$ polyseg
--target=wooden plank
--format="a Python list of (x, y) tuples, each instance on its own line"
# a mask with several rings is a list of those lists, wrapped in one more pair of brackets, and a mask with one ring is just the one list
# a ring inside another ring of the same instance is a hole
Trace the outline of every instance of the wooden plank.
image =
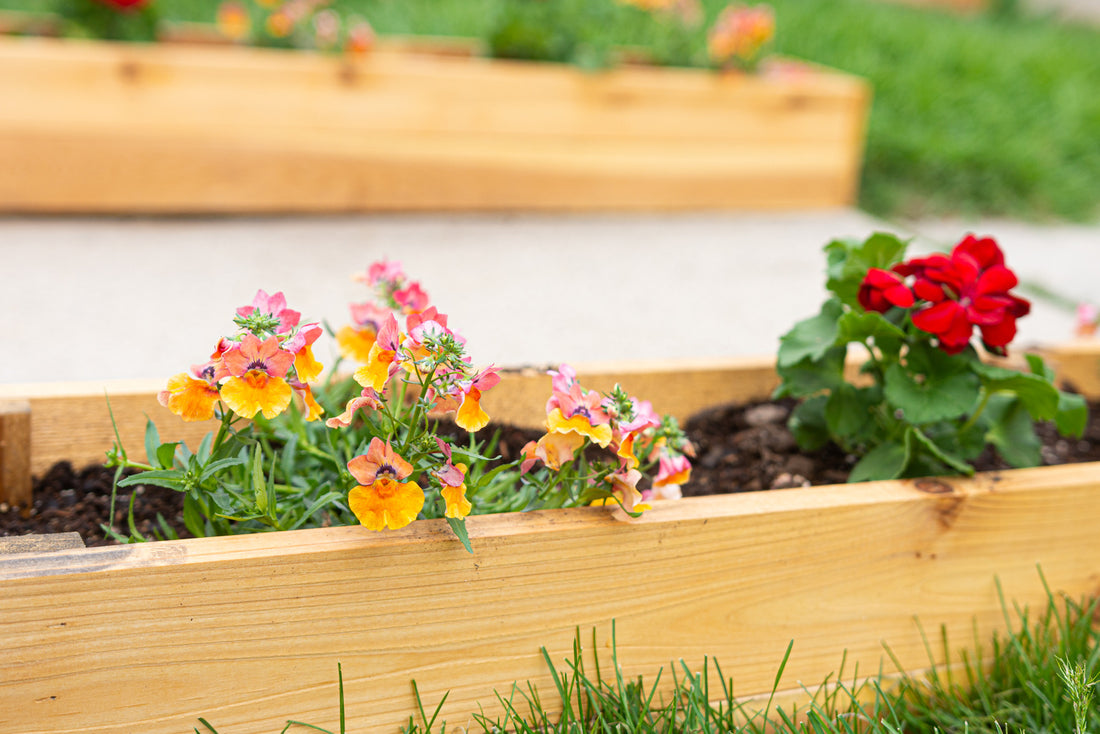
[(78, 532), (60, 532), (43, 534), (0, 537), (0, 556), (21, 553), (41, 553), (81, 549), (85, 547), (84, 541)]
[(625, 68), (587, 74), (562, 66), (419, 54), (386, 47), (353, 64), (317, 55), (236, 48), (116, 45), (39, 40), (0, 43), (0, 95), (21, 102), (0, 108), (0, 153), (9, 164), (0, 173), (0, 209), (11, 211), (201, 211), (324, 211), (452, 209), (603, 209), (834, 206), (854, 201), (869, 93), (863, 81), (813, 68), (770, 79), (690, 70)]
[(692, 499), (660, 506), (635, 522), (598, 508), (471, 518), (472, 556), (464, 552), (441, 521), (418, 522), (401, 531), (378, 534), (354, 527), (195, 540), (13, 557), (0, 560), (0, 615), (6, 626), (0, 642), (0, 729), (23, 732), (140, 731), (153, 733), (186, 731), (201, 715), (219, 727), (241, 733), (273, 731), (289, 716), (333, 729), (336, 724), (336, 662), (343, 663), (350, 728), (365, 731), (395, 730), (413, 710), (412, 678), (430, 707), (451, 691), (442, 713), (454, 726), (466, 723), (480, 701), (492, 712), (491, 690), (506, 692), (512, 681), (532, 679), (551, 701), (551, 684), (537, 650), (544, 645), (555, 662), (568, 656), (575, 629), (596, 632), (599, 655), (606, 665), (612, 619), (624, 675), (649, 674), (679, 657), (698, 667), (706, 654), (717, 657), (743, 696), (768, 691), (789, 640), (796, 641), (782, 688), (823, 680), (846, 649), (848, 665), (875, 672), (884, 661), (884, 640), (906, 668), (921, 669), (930, 663), (916, 620), (962, 646), (1004, 625), (995, 578), (1008, 598), (1029, 606), (1046, 603), (1037, 565), (1053, 589), (1076, 596), (1097, 591), (1099, 486), (1096, 464), (1017, 471), (940, 484), (899, 481)]
[(31, 406), (28, 400), (0, 400), (0, 503), (16, 507), (30, 507), (32, 500), (31, 455)]
[[(195, 448), (205, 434), (216, 429), (216, 422), (185, 423), (157, 402), (156, 393), (164, 388), (165, 380), (125, 380), (117, 381), (0, 385), (0, 399), (29, 402), (32, 418), (31, 422), (29, 471), (39, 475), (58, 461), (68, 460), (79, 466), (102, 461), (114, 443), (116, 426), (122, 443), (133, 459), (144, 460), (143, 440), (147, 417), (154, 421), (163, 440), (182, 440)], [(739, 358), (731, 359), (663, 361), (650, 363), (577, 365), (582, 383), (591, 389), (609, 391), (617, 382), (633, 393), (652, 402), (656, 410), (670, 413), (682, 421), (705, 406), (765, 397), (777, 384), (772, 358)], [(550, 381), (545, 368), (527, 368), (504, 370), (501, 383), (486, 395), (483, 405), (495, 422), (526, 427), (540, 427), (545, 418), (544, 404), (550, 395)]]

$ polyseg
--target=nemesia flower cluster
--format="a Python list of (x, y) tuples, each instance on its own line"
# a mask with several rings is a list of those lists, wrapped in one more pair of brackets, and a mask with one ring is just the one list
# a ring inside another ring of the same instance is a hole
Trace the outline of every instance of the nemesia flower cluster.
[(267, 418), (274, 418), (286, 410), (296, 393), (306, 406), (307, 420), (316, 420), (322, 412), (308, 383), (318, 377), (323, 368), (313, 355), (312, 346), (323, 331), (318, 323), (300, 323), (301, 314), (288, 308), (282, 292), (271, 295), (260, 289), (251, 304), (237, 308), (235, 322), (239, 330), (233, 335), (221, 337), (207, 362), (192, 366), (190, 374), (180, 373), (169, 379), (167, 389), (158, 394), (158, 401), (185, 421), (202, 421), (214, 418), (219, 401), (225, 410), (242, 418), (253, 419), (258, 413)]
[(992, 238), (967, 235), (948, 255), (940, 254), (917, 258), (896, 264), (889, 270), (870, 268), (859, 290), (859, 302), (866, 310), (884, 313), (892, 307), (912, 309), (911, 317), (913, 325), (937, 338), (939, 347), (948, 354), (958, 354), (969, 345), (975, 327), (979, 328), (984, 346), (988, 351), (1003, 355), (1016, 333), (1016, 320), (1030, 312), (1029, 302), (1008, 292), (1019, 283), (1016, 275), (1005, 266), (1003, 253)]
[[(429, 298), (418, 282), (409, 281), (398, 262), (382, 261), (373, 264), (358, 278), (374, 291), (374, 301), (351, 305), (352, 322), (338, 330), (335, 340), (344, 356), (364, 363), (352, 375), (362, 391), (347, 402), (343, 413), (326, 421), (330, 428), (349, 428), (359, 411), (379, 411), (394, 419), (394, 411), (404, 410), (399, 401), (387, 400), (396, 383), (415, 386), (420, 393), (408, 417), (408, 430), (399, 449), (375, 436), (366, 454), (353, 459), (347, 467), (360, 484), (351, 490), (349, 505), (362, 524), (370, 529), (400, 528), (412, 521), (424, 506), (425, 494), (415, 477), (437, 485), (445, 504), (444, 517), (461, 521), (473, 508), (466, 496), (466, 463), (452, 463), (453, 448), (440, 437), (430, 437), (427, 421), (451, 414), (457, 426), (473, 434), (489, 423), (489, 417), (480, 403), (483, 394), (501, 381), (496, 368), (475, 369), (465, 350), (465, 339), (448, 326), (448, 317), (429, 304)], [(399, 452), (407, 449), (417, 453), (412, 462)], [(397, 313), (404, 318), (404, 329), (399, 325)]]
[(292, 45), (325, 50), (343, 50), (358, 54), (365, 53), (373, 47), (376, 35), (367, 20), (356, 17), (345, 19), (335, 10), (329, 7), (331, 0), (225, 0), (217, 9), (217, 26), (222, 35), (234, 41), (258, 43), (270, 42), (279, 45)]
[(763, 4), (752, 6), (733, 3), (722, 10), (708, 33), (707, 44), (711, 61), (720, 66), (737, 66), (744, 69), (752, 69), (759, 60), (764, 49), (773, 38), (775, 33), (775, 17), (771, 7)]
[[(236, 309), (236, 332), (219, 338), (208, 360), (170, 378), (158, 401), (186, 421), (222, 420), (219, 430), (194, 452), (176, 443), (159, 444), (154, 427), (146, 433), (147, 463), (131, 462), (120, 445), (111, 452), (112, 465), (145, 472), (119, 481), (122, 487), (145, 481), (185, 492), (185, 522), (195, 535), (301, 527), (305, 524), (356, 519), (369, 530), (400, 529), (419, 517), (443, 517), (468, 549), (465, 519), (480, 503), (482, 511), (513, 511), (531, 508), (613, 503), (636, 515), (657, 499), (680, 497), (680, 486), (690, 477), (692, 448), (674, 419), (657, 416), (651, 405), (616, 387), (607, 396), (584, 388), (568, 364), (551, 373), (551, 396), (547, 404), (546, 434), (509, 463), (481, 453), (496, 444), (475, 437), (491, 420), (481, 401), (502, 380), (497, 367), (475, 367), (466, 350), (466, 341), (396, 261), (381, 260), (355, 277), (371, 291), (371, 299), (350, 304), (350, 321), (333, 334), (342, 357), (356, 364), (350, 377), (339, 377), (339, 361), (315, 396), (311, 384), (323, 371), (312, 350), (324, 329), (288, 307), (284, 294), (259, 291), (251, 303)], [(439, 429), (443, 417), (469, 436), (458, 441), (452, 428)], [(593, 446), (609, 451), (610, 457), (593, 460), (587, 450)], [(303, 408), (290, 411), (296, 393)], [(286, 414), (282, 422), (258, 421)]]
[[(691, 466), (688, 456), (695, 454), (693, 448), (673, 419), (656, 415), (649, 401), (643, 401), (629, 395), (617, 384), (608, 396), (582, 387), (572, 366), (562, 364), (558, 370), (550, 370), (552, 394), (546, 405), (546, 435), (524, 447), (522, 469), (525, 474), (540, 462), (555, 473), (577, 460), (585, 461), (585, 449), (592, 445), (611, 450), (614, 456), (612, 463), (582, 479), (590, 484), (590, 494), (596, 495), (595, 504), (605, 504), (610, 498), (630, 514), (650, 509), (652, 500), (680, 498), (680, 488), (690, 477)], [(639, 483), (655, 465), (658, 470), (649, 487), (640, 490)]]

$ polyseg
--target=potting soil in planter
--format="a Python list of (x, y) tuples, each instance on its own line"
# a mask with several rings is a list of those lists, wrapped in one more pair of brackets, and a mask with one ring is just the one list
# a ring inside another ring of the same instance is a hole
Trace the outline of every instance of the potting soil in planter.
[[(696, 449), (691, 480), (682, 489), (686, 497), (728, 492), (843, 483), (855, 459), (832, 446), (812, 453), (801, 452), (785, 425), (794, 401), (781, 401), (717, 407), (700, 413), (685, 423), (685, 429)], [(78, 472), (67, 462), (58, 463), (34, 483), (34, 504), (29, 513), (0, 505), (0, 536), (77, 531), (89, 546), (109, 544), (100, 526), (108, 521), (113, 471), (94, 464)], [(1090, 421), (1082, 439), (1063, 438), (1050, 423), (1038, 425), (1043, 461), (1047, 465), (1100, 461), (1100, 400), (1089, 404)], [(182, 521), (183, 494), (155, 486), (135, 487), (134, 510), (136, 530), (152, 538), (159, 527), (158, 515), (182, 537), (190, 537)], [(517, 457), (527, 441), (539, 438), (539, 431), (502, 426), (498, 451), (506, 461)], [(118, 490), (115, 505), (115, 527), (125, 533), (130, 496), (129, 487)], [(979, 471), (1011, 469), (989, 450), (975, 463)], [(497, 428), (492, 425), (484, 429), (488, 436)]]

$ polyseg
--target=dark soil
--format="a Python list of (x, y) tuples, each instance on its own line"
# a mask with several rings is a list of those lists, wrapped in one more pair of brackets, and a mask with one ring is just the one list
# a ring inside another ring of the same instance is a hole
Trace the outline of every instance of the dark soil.
[[(691, 418), (684, 426), (697, 451), (691, 481), (682, 488), (685, 496), (843, 483), (855, 459), (832, 447), (815, 453), (801, 453), (785, 426), (793, 402), (780, 402), (714, 408)], [(100, 526), (108, 521), (113, 471), (94, 464), (78, 472), (66, 461), (52, 467), (44, 476), (35, 478), (33, 507), (28, 510), (0, 505), (0, 536), (77, 531), (89, 546), (112, 543)], [(155, 486), (134, 487), (135, 526), (141, 534), (154, 538), (161, 517), (183, 537), (190, 537), (182, 523), (182, 494)], [(1100, 402), (1090, 404), (1090, 422), (1083, 439), (1064, 439), (1049, 425), (1040, 426), (1045, 465), (1100, 461)], [(527, 441), (537, 438), (540, 432), (503, 426), (498, 450), (506, 461), (518, 456)], [(127, 512), (131, 497), (130, 488), (120, 488), (115, 502), (115, 527), (126, 534)], [(980, 470), (1009, 469), (990, 454), (977, 462)]]

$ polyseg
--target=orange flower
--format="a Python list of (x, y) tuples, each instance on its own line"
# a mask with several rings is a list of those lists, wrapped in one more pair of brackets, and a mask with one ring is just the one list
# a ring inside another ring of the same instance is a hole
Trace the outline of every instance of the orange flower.
[(222, 399), (236, 414), (250, 419), (259, 411), (267, 418), (273, 418), (284, 411), (292, 399), (293, 390), (284, 378), (294, 360), (293, 353), (280, 349), (278, 337), (271, 337), (263, 342), (251, 334), (245, 336), (240, 344), (224, 353), (223, 359), (230, 376), (221, 389)]
[(355, 457), (348, 464), (348, 469), (360, 483), (349, 492), (349, 506), (362, 525), (372, 530), (380, 530), (387, 527), (394, 529), (402, 528), (416, 518), (424, 504), (424, 491), (414, 482), (403, 482), (412, 471), (412, 466), (375, 436), (369, 446), (367, 454)]
[(337, 333), (335, 339), (341, 354), (360, 363), (365, 363), (369, 360), (370, 350), (375, 342), (376, 332), (370, 329), (356, 328), (350, 325), (345, 325)]
[(168, 380), (167, 389), (157, 394), (159, 402), (187, 422), (209, 420), (214, 417), (214, 407), (219, 398), (218, 388), (205, 380), (196, 379), (184, 373), (179, 373)]
[(401, 337), (396, 320), (391, 314), (379, 331), (375, 342), (371, 347), (368, 357), (367, 364), (357, 369), (353, 376), (356, 381), (363, 387), (369, 387), (381, 394), (390, 376), (393, 363), (397, 358), (397, 351), (400, 347), (400, 341)]

